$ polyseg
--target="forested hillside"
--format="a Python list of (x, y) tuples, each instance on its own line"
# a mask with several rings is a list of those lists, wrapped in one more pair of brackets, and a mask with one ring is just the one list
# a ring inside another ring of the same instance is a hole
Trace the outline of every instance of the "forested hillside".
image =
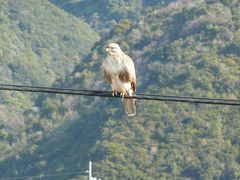
[[(47, 1), (21, 0), (22, 1), (9, 0), (0, 2), (0, 74), (1, 78), (0, 83), (28, 85), (43, 86), (50, 86), (58, 79), (66, 78), (72, 71), (75, 65), (81, 62), (81, 59), (90, 52), (90, 49), (98, 38), (98, 34), (85, 23), (59, 9), (55, 6)], [(32, 107), (37, 96), (36, 94), (26, 94), (18, 92), (13, 92), (1, 91), (0, 94), (0, 155), (0, 160), (5, 159), (14, 152), (15, 153), (29, 143), (29, 138), (26, 132), (28, 123), (24, 117), (24, 111)]]
[(50, 1), (66, 11), (81, 19), (83, 19), (89, 23), (95, 30), (104, 35), (104, 33), (108, 33), (112, 26), (116, 25), (118, 21), (125, 18), (134, 20), (140, 18), (138, 17), (144, 14), (153, 7), (156, 6), (159, 8), (166, 6), (171, 2), (177, 1), (175, 0), (133, 0), (129, 1), (121, 0), (79, 0), (75, 1), (67, 0), (50, 0)]
[[(24, 122), (20, 131), (24, 131), (26, 137), (19, 136), (19, 141), (29, 140), (25, 149), (16, 149), (10, 153), (6, 149), (0, 165), (0, 177), (13, 176), (27, 176), (52, 174), (85, 171), (89, 160), (94, 162), (94, 175), (102, 179), (236, 179), (240, 178), (240, 107), (227, 106), (150, 101), (137, 100), (137, 116), (133, 118), (126, 118), (120, 99), (108, 98), (41, 94), (36, 99), (32, 108), (27, 109), (23, 115)], [(196, 1), (188, 0), (174, 2), (170, 1), (135, 1), (126, 8), (126, 1), (115, 0), (103, 1), (108, 9), (109, 14), (100, 9), (99, 1), (84, 1), (51, 1), (68, 12), (83, 19), (103, 35), (90, 51), (75, 67), (71, 74), (55, 82), (53, 86), (84, 89), (107, 90), (111, 87), (104, 81), (101, 70), (101, 65), (105, 57), (105, 47), (108, 42), (118, 42), (122, 48), (134, 61), (137, 73), (137, 92), (170, 95), (196, 96), (213, 98), (240, 99), (240, 19), (239, 2), (235, 0)], [(67, 176), (50, 177), (50, 179), (86, 179), (85, 175), (71, 174)], [(11, 146), (11, 139), (6, 136), (2, 136), (2, 142), (6, 146)], [(88, 18), (94, 15), (99, 22), (97, 26), (93, 25)], [(114, 6), (109, 5), (118, 4), (119, 17), (114, 12)], [(3, 125), (2, 132), (6, 129)]]
[(85, 23), (79, 20), (59, 9), (47, 1), (36, 1), (23, 0), (20, 4), (13, 0), (1, 1), (1, 35), (1, 45), (0, 49), (1, 61), (1, 76), (3, 76), (2, 82), (23, 82), (27, 84), (42, 85), (49, 85), (57, 79), (66, 77), (66, 75), (71, 73), (73, 68), (80, 60), (84, 55), (88, 54), (91, 47), (98, 37), (96, 33)]

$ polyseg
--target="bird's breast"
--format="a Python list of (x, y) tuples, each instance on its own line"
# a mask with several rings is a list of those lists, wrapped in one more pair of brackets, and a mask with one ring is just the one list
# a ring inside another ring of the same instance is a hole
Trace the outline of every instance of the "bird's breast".
[(109, 73), (113, 75), (117, 74), (123, 70), (124, 68), (123, 64), (124, 66), (124, 64), (120, 62), (121, 61), (111, 56), (110, 56), (106, 58), (106, 67)]
[(131, 90), (131, 86), (130, 82), (125, 82), (120, 79), (121, 75), (124, 71), (125, 68), (124, 63), (121, 59), (119, 56), (119, 58), (111, 56), (108, 56), (105, 61), (105, 67), (111, 77), (112, 81), (112, 87), (115, 91), (120, 92), (129, 92)]

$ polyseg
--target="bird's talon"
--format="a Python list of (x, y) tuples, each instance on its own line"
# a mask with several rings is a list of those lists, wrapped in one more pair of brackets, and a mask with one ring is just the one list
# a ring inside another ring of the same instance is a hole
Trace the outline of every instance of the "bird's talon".
[(120, 97), (124, 98), (127, 94), (128, 95), (127, 93), (123, 92), (121, 92), (120, 95)]
[(112, 95), (113, 97), (118, 94), (117, 93), (117, 92), (113, 90), (112, 91)]
[(112, 96), (118, 96), (118, 92), (114, 90), (112, 90)]

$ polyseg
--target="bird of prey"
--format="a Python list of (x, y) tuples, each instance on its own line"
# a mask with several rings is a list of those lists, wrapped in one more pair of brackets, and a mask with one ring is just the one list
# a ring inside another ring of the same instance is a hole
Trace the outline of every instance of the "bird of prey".
[(134, 99), (124, 98), (126, 95), (131, 97), (131, 96), (135, 95), (136, 91), (136, 77), (134, 64), (131, 58), (123, 52), (117, 43), (111, 43), (107, 45), (106, 50), (107, 54), (106, 58), (103, 63), (103, 71), (106, 81), (111, 84), (112, 90), (112, 94), (113, 96), (119, 92), (122, 99), (126, 114), (130, 117), (135, 116), (136, 114), (136, 100)]

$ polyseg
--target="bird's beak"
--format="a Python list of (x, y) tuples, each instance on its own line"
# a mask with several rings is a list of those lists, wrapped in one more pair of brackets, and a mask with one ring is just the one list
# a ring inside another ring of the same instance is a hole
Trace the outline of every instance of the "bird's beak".
[(106, 52), (109, 52), (109, 48), (106, 48)]

